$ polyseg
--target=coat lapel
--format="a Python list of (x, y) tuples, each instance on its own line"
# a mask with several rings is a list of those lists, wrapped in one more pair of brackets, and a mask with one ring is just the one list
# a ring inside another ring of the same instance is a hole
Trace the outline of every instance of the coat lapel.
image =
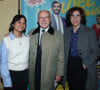
[[(39, 27), (35, 29), (32, 33), (32, 35), (36, 34), (40, 32), (40, 25)], [(48, 29), (48, 34), (49, 32), (52, 36), (54, 34), (54, 30), (50, 25), (49, 31)]]
[[(71, 31), (72, 27), (68, 28), (67, 29), (64, 36), (65, 46), (65, 50), (66, 48), (67, 47), (71, 47), (69, 46), (70, 44)], [(70, 48), (68, 48), (68, 49), (69, 49)]]
[(83, 25), (80, 25), (79, 32), (78, 43), (78, 47), (79, 51), (81, 46), (83, 45), (81, 45), (84, 35), (83, 37), (84, 33), (83, 35), (84, 31), (84, 29)]

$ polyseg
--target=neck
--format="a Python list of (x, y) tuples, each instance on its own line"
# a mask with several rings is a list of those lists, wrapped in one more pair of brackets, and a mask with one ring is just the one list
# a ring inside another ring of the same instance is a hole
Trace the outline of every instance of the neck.
[(13, 34), (18, 38), (22, 37), (22, 32), (14, 31), (13, 30)]
[(58, 16), (60, 14), (58, 13), (53, 13)]
[(77, 26), (73, 26), (73, 30), (75, 34), (76, 33), (80, 26), (81, 25)]
[(97, 23), (97, 25), (100, 25), (100, 23)]
[(42, 26), (41, 29), (46, 30), (48, 27), (49, 29), (49, 26), (44, 28)]

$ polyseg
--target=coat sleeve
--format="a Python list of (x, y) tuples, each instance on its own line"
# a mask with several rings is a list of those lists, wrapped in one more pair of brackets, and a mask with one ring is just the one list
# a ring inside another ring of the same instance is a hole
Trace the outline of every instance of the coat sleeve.
[(96, 34), (94, 30), (92, 29), (90, 29), (88, 35), (88, 37), (89, 41), (88, 39), (89, 43), (89, 56), (88, 57), (90, 58), (87, 58), (91, 60), (90, 61), (89, 63), (85, 63), (84, 61), (84, 63), (88, 69), (90, 67), (95, 63), (96, 63), (96, 60), (98, 56), (99, 48), (96, 37)]
[(61, 35), (60, 38), (59, 42), (60, 40), (60, 47), (58, 53), (57, 68), (57, 72), (56, 75), (63, 76), (64, 74), (64, 46), (63, 35)]

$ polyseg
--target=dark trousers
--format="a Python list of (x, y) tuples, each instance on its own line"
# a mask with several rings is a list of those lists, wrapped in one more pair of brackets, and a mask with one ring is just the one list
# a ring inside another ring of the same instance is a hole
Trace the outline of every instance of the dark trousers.
[(14, 90), (12, 88), (8, 87), (4, 87), (4, 90)]
[(68, 63), (67, 74), (67, 78), (69, 86), (69, 90), (85, 90), (85, 86), (87, 75), (87, 70), (84, 70), (83, 66), (82, 68), (82, 61), (80, 57), (69, 57)]
[(14, 71), (10, 70), (10, 72), (12, 83), (13, 84), (12, 88), (4, 88), (4, 90), (27, 90), (28, 85), (29, 81), (28, 76), (28, 68), (27, 70), (19, 71)]

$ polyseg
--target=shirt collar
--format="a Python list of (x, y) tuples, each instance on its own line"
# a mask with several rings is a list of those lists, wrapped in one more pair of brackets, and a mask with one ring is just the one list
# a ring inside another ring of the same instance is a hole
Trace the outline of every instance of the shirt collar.
[(40, 28), (40, 31), (45, 30), (45, 32), (48, 32), (49, 27), (45, 28), (47, 29)]
[(74, 33), (74, 32), (73, 28), (71, 32), (72, 34), (78, 34), (79, 30), (79, 29), (75, 32), (77, 33)]
[[(14, 32), (12, 32), (11, 31), (9, 35), (12, 40), (15, 40), (13, 39), (18, 38), (12, 33)], [(27, 37), (27, 35), (23, 33), (22, 32), (22, 37), (25, 37), (23, 36)]]
[(58, 17), (59, 15), (54, 14), (55, 17)]

